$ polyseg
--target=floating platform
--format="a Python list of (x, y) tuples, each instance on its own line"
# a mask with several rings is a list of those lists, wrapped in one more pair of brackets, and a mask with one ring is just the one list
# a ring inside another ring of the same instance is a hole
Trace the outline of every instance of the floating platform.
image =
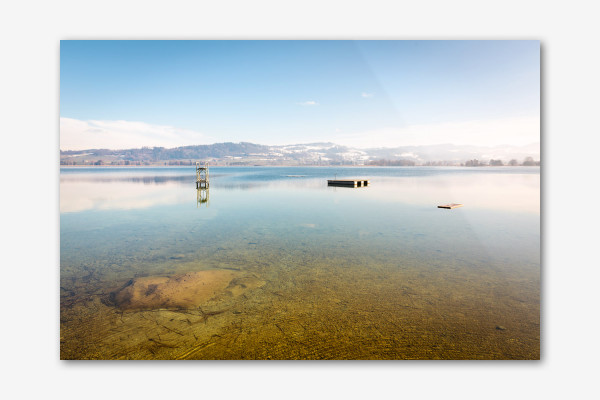
[(328, 186), (352, 187), (356, 188), (357, 187), (364, 187), (368, 186), (370, 182), (369, 180), (359, 179), (355, 179), (353, 180), (328, 180)]
[(451, 209), (452, 209), (464, 206), (462, 205), (464, 204), (450, 203), (452, 204), (440, 205), (439, 204), (438, 208)]

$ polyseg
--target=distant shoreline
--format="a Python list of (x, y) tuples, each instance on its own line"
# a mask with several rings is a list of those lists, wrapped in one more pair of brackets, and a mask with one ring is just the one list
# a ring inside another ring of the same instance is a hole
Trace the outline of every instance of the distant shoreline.
[[(280, 168), (364, 168), (421, 168), (425, 167), (432, 168), (506, 168), (529, 167), (540, 168), (542, 165), (503, 165), (499, 166), (481, 165), (476, 166), (456, 165), (421, 165), (399, 166), (363, 165), (275, 165), (224, 165), (214, 164), (209, 167), (230, 168), (255, 168), (257, 167)], [(195, 168), (195, 165), (166, 165), (162, 164), (140, 165), (93, 165), (59, 165), (60, 168), (71, 169), (96, 168), (113, 169), (134, 169), (157, 168), (175, 169), (188, 168)]]

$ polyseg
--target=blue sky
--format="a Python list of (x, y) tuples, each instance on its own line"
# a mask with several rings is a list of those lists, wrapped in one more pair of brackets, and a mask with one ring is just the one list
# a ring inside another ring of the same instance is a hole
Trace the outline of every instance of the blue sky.
[(61, 149), (118, 148), (149, 146), (169, 147), (230, 141), (246, 141), (264, 144), (285, 144), (327, 141), (359, 147), (382, 147), (444, 143), (486, 145), (523, 145), (539, 142), (540, 94), (540, 47), (538, 41), (61, 41), (60, 90)]

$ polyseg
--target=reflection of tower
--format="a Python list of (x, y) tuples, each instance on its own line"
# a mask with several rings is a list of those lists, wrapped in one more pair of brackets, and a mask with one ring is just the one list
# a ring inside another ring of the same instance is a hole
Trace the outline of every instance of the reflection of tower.
[(203, 164), (199, 163), (201, 162), (196, 162), (196, 183), (197, 189), (199, 189), (203, 188), (208, 189), (209, 185), (209, 174), (208, 163), (206, 162)]
[(204, 188), (197, 188), (197, 208), (203, 204), (206, 204), (207, 208), (209, 205), (209, 191), (208, 187)]

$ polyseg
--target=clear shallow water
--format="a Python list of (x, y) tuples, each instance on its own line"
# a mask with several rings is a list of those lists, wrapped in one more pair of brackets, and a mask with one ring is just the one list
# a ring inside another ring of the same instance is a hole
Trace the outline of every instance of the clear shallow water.
[[(316, 358), (356, 359), (453, 358), (539, 358), (540, 188), (539, 168), (427, 168), (297, 168), (211, 168), (209, 193), (197, 192), (194, 167), (176, 168), (62, 168), (60, 180), (61, 242), (61, 358), (176, 358), (293, 359)], [(159, 307), (129, 310), (111, 300), (111, 295), (132, 279), (160, 277), (167, 278), (213, 269), (231, 271), (236, 275), (228, 287), (197, 307)], [(372, 186), (357, 189), (327, 187), (326, 180), (335, 178), (369, 178)], [(466, 206), (452, 210), (437, 209), (437, 204), (462, 203)], [(208, 202), (197, 202), (208, 194)]]

